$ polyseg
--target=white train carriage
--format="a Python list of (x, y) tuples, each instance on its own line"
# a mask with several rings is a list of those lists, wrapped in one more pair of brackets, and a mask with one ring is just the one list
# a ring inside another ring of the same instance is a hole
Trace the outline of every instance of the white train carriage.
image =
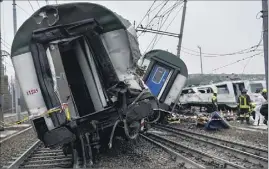
[(247, 89), (249, 93), (254, 93), (258, 90), (263, 91), (261, 90), (266, 89), (266, 81), (264, 80), (257, 80), (255, 81), (251, 81), (250, 80), (249, 85)]
[(211, 98), (214, 91), (217, 91), (217, 88), (213, 85), (202, 85), (204, 86), (199, 86), (184, 88), (182, 91), (180, 99), (180, 103), (184, 104), (189, 103), (194, 103), (209, 104), (207, 103), (211, 102)]
[(265, 81), (254, 81), (242, 80), (238, 80), (236, 81), (225, 81), (211, 84), (211, 85), (196, 86), (192, 87), (184, 88), (181, 95), (180, 99), (180, 103), (184, 105), (191, 106), (204, 106), (208, 108), (210, 108), (212, 103), (211, 102), (211, 98), (213, 94), (213, 90), (217, 92), (217, 96), (218, 102), (220, 109), (233, 109), (237, 108), (237, 99), (241, 94), (242, 89), (244, 88), (248, 90), (248, 93), (252, 99), (257, 89), (261, 90), (266, 86)]

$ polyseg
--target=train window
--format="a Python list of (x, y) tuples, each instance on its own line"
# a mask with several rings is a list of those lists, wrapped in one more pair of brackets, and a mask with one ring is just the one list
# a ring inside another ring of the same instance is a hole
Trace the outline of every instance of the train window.
[(253, 91), (253, 93), (257, 91), (255, 90), (260, 90), (260, 92), (263, 88), (263, 85), (260, 83), (253, 83), (255, 84), (250, 84), (250, 89), (252, 93)]
[(201, 89), (197, 90), (201, 93), (206, 93), (205, 90)]
[(189, 94), (194, 93), (195, 93), (193, 89), (189, 89), (188, 92)]
[(213, 92), (212, 88), (208, 87), (209, 88), (200, 88), (197, 90), (201, 93), (213, 93)]
[(226, 85), (221, 85), (217, 86), (217, 90), (218, 94), (229, 94), (229, 91), (227, 85), (225, 84)]
[(245, 87), (244, 83), (238, 83), (239, 89), (241, 92)]
[(207, 91), (207, 93), (213, 93), (213, 89), (212, 88), (208, 88)]
[(154, 76), (152, 80), (154, 83), (159, 84), (161, 82), (162, 78), (165, 73), (165, 69), (161, 67), (158, 67), (156, 71), (155, 72)]
[(188, 94), (188, 90), (189, 91), (187, 88), (186, 90), (182, 90), (182, 93), (180, 94)]

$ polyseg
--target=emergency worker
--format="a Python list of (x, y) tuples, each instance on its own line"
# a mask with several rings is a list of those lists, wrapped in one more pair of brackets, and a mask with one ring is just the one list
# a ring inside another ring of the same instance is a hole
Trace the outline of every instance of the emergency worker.
[(266, 104), (263, 104), (260, 110), (260, 112), (264, 117), (264, 119), (263, 124), (268, 125), (267, 120), (268, 122), (268, 103), (264, 103)]
[(263, 98), (262, 93), (255, 93), (255, 96), (253, 101), (256, 103), (255, 110), (255, 120), (253, 125), (263, 125), (264, 118), (262, 114), (261, 115), (260, 110), (263, 104), (267, 102), (266, 101), (264, 97)]
[(249, 115), (250, 105), (251, 101), (246, 89), (243, 89), (241, 93), (242, 93), (238, 98), (238, 100), (239, 113), (241, 124), (243, 124), (245, 117), (246, 119), (247, 124), (251, 124), (249, 122)]
[(255, 110), (256, 104), (255, 103), (251, 103), (250, 106), (250, 112), (249, 110), (250, 117), (252, 117), (255, 121)]
[(262, 91), (262, 95), (264, 98), (264, 99), (268, 100), (267, 97), (267, 89), (263, 89)]
[(213, 95), (211, 99), (213, 107), (213, 111), (218, 111), (218, 107), (217, 98), (217, 92), (214, 91)]

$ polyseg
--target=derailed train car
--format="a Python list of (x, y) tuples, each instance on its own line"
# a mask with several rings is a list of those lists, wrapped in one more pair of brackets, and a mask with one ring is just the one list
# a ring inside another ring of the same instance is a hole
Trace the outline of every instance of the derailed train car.
[(31, 120), (38, 137), (47, 147), (52, 147), (62, 146), (65, 153), (72, 153), (74, 167), (81, 166), (85, 167), (92, 162), (94, 155), (99, 151), (100, 147), (111, 147), (114, 134), (131, 139), (135, 139), (147, 124), (158, 120), (160, 113), (158, 109), (158, 100), (147, 88), (141, 79), (135, 74), (136, 64), (141, 55), (139, 49), (135, 30), (127, 20), (106, 8), (100, 5), (91, 3), (70, 3), (58, 5), (48, 5), (41, 8), (22, 24), (15, 37), (12, 46), (11, 57), (26, 104), (31, 115)]
[(148, 67), (143, 77), (144, 82), (148, 86), (152, 93), (154, 95), (157, 97), (160, 103), (160, 108), (163, 110), (170, 111), (179, 98), (181, 92), (186, 83), (188, 76), (188, 70), (186, 65), (183, 60), (179, 58), (175, 55), (169, 52), (163, 50), (157, 49), (159, 50), (154, 50), (147, 52), (144, 56), (145, 60), (149, 61)]

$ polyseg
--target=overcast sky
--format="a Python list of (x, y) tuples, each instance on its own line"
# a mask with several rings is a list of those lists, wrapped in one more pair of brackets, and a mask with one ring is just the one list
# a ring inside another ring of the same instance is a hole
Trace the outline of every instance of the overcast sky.
[[(181, 57), (186, 64), (190, 73), (200, 73), (200, 60), (197, 45), (201, 46), (202, 53), (212, 53), (223, 54), (236, 52), (258, 44), (261, 38), (262, 24), (262, 19), (255, 18), (262, 6), (261, 1), (256, 0), (254, 1), (189, 1), (187, 5), (186, 17), (183, 37)], [(254, 57), (250, 60), (245, 60), (218, 70), (214, 72), (212, 70), (253, 55), (262, 52), (263, 47), (259, 46), (259, 51), (228, 56), (210, 57), (203, 57), (203, 69), (204, 73), (241, 73), (255, 73), (264, 74), (264, 63), (263, 54)], [(121, 15), (131, 22), (139, 23), (146, 13), (154, 1), (90, 1), (103, 5)], [(1, 7), (1, 15), (2, 20), (1, 25), (2, 37), (5, 42), (1, 48), (10, 52), (10, 46), (14, 37), (13, 28), (12, 0), (4, 0)], [(18, 27), (34, 12), (28, 1), (21, 0), (17, 2), (17, 21)], [(178, 39), (173, 37), (163, 36), (154, 47), (153, 49), (163, 49), (176, 54)], [(182, 9), (176, 17), (176, 15), (181, 6), (180, 4), (171, 14), (161, 30), (165, 30), (166, 27), (175, 16), (175, 19), (167, 30), (174, 33), (179, 33), (181, 21)], [(143, 54), (155, 35), (150, 33), (146, 33), (139, 36), (140, 49)], [(156, 8), (142, 23), (145, 27), (150, 19), (151, 20), (160, 8)], [(6, 59), (8, 74), (13, 74), (10, 60)], [(157, 30), (158, 24), (158, 17), (152, 21), (152, 28)], [(31, 4), (36, 11), (39, 7), (36, 0), (31, 0)], [(171, 1), (164, 7), (163, 11), (168, 7), (173, 5), (176, 1)], [(38, 0), (40, 6), (45, 5), (45, 1)], [(162, 1), (158, 1), (154, 4), (153, 8), (159, 5)], [(49, 0), (49, 4), (55, 4), (57, 1)], [(67, 3), (73, 1), (58, 1), (58, 3)], [(187, 50), (190, 49), (195, 51)]]

